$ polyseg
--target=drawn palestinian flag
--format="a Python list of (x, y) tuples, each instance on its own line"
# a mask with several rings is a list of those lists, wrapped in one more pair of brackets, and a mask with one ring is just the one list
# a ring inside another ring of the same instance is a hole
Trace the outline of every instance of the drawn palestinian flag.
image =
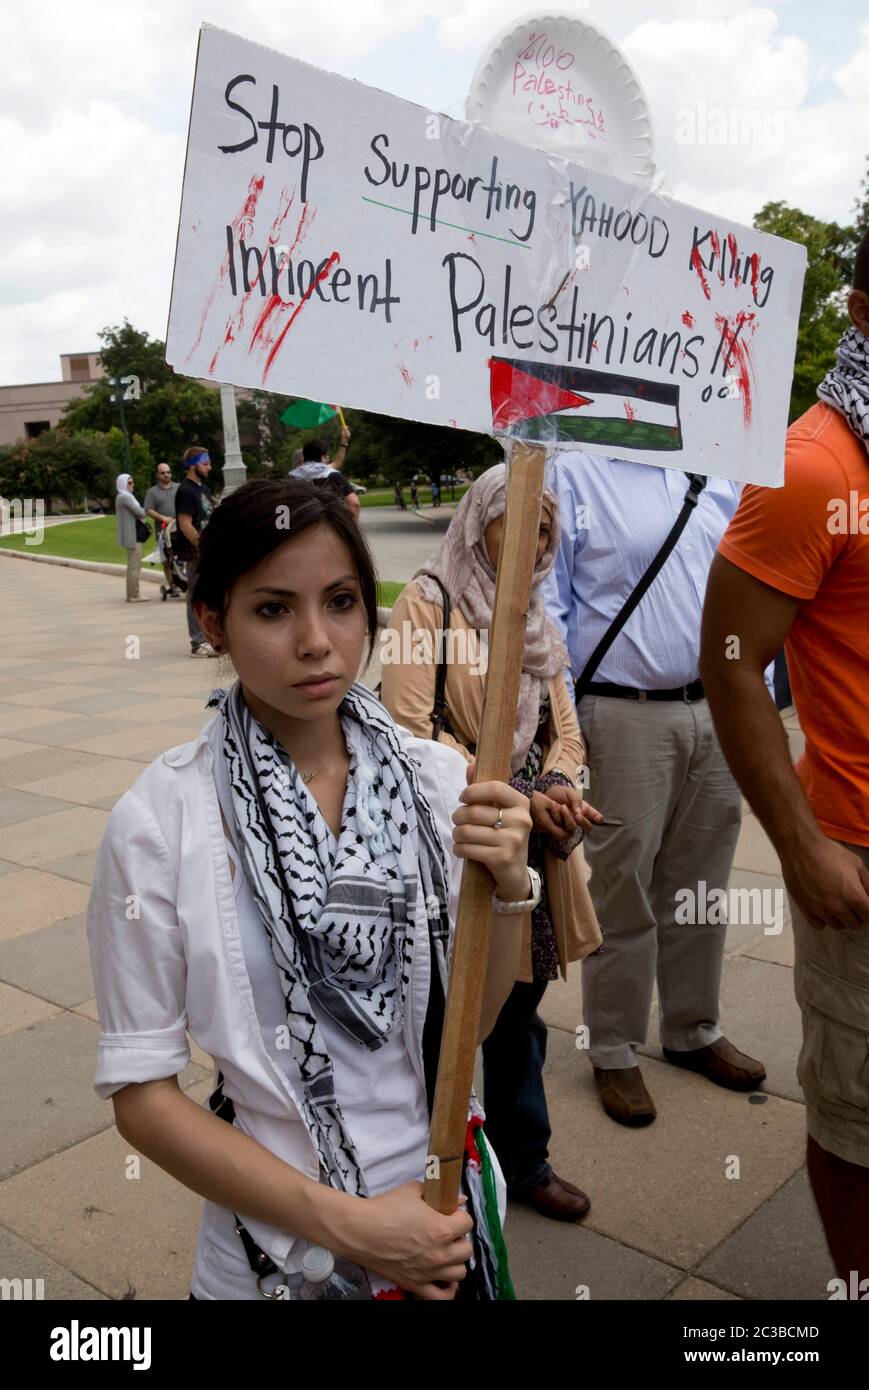
[(679, 385), (584, 368), (492, 357), (489, 361), (493, 432), (523, 440), (546, 443), (583, 442), (642, 450), (681, 450), (683, 446), (679, 414)]

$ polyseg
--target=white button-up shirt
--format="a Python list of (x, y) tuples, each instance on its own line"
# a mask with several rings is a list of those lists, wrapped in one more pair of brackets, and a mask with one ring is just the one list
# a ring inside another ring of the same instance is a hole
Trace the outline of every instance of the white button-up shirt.
[[(231, 872), (206, 728), (195, 741), (169, 750), (148, 767), (113, 809), (97, 858), (88, 912), (88, 932), (101, 1030), (95, 1090), (106, 1099), (124, 1086), (177, 1075), (191, 1062), (187, 1034), (214, 1059), (225, 1080), (225, 1093), (234, 1100), (238, 1126), (293, 1167), (313, 1178), (319, 1177), (317, 1158), (303, 1123), (291, 1073), (275, 1050), (272, 1006), (254, 991), (244, 944), (264, 935), (251, 893)], [(417, 898), (416, 946), (402, 1030), (404, 1054), (399, 1061), (409, 1080), (406, 1119), (418, 1136), (410, 1148), (384, 1138), (375, 1109), (366, 1120), (366, 1106), (354, 1107), (351, 1131), (368, 1177), (371, 1194), (423, 1177), (428, 1136), (419, 1134), (419, 1116), (425, 1105), (422, 1035), (428, 1000), (430, 963), (422, 887)], [(455, 922), (463, 861), (452, 854), (452, 816), (466, 782), (466, 762), (450, 747), (401, 732), (408, 753), (419, 762), (419, 780), (447, 854), (450, 922)], [(226, 1289), (226, 1254), (234, 1249), (246, 1287), (251, 1279), (237, 1236), (230, 1239), (230, 1215), (206, 1201), (193, 1284), (197, 1297), (249, 1297)], [(256, 1242), (284, 1272), (298, 1270), (305, 1245), (291, 1234), (249, 1219), (239, 1212)], [(384, 1065), (382, 1054), (370, 1054), (372, 1073)], [(341, 1095), (341, 1057), (335, 1057), (336, 1087)]]
[[(578, 678), (592, 652), (662, 546), (681, 511), (689, 481), (681, 470), (575, 452), (560, 452), (550, 460), (546, 481), (558, 499), (561, 539), (555, 566), (542, 587), (546, 607), (568, 648), (573, 677)], [(740, 484), (710, 476), (676, 546), (658, 576), (605, 655), (592, 679), (647, 690), (675, 688), (693, 682), (698, 676), (700, 625), (709, 569), (720, 540), (739, 502)]]

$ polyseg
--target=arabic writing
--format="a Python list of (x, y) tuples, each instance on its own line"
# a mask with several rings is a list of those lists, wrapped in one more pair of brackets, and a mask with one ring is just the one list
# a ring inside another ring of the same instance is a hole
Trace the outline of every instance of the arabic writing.
[(591, 140), (606, 140), (605, 116), (592, 97), (575, 85), (571, 77), (562, 78), (576, 62), (575, 55), (554, 45), (546, 32), (531, 32), (527, 42), (517, 55), (513, 65), (511, 96), (523, 102), (527, 101), (527, 115), (534, 125), (556, 129), (563, 125), (584, 127)]

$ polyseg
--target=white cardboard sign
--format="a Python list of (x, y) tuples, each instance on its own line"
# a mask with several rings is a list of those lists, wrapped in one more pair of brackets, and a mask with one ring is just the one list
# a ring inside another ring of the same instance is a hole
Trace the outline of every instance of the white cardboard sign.
[(207, 25), (202, 28), (197, 61), (167, 341), (167, 360), (177, 372), (423, 421), (773, 485), (780, 484), (805, 249), (650, 193), (637, 187), (323, 71)]

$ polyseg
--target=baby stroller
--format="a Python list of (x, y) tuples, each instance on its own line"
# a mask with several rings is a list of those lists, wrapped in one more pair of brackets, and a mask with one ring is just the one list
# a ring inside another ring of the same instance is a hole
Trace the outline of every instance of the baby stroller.
[(164, 584), (160, 586), (161, 599), (165, 601), (169, 598), (180, 598), (185, 596), (188, 586), (186, 562), (179, 557), (175, 540), (178, 533), (177, 521), (173, 519), (161, 530), (158, 542), (158, 549), (162, 562), (168, 566), (171, 579), (171, 587)]

